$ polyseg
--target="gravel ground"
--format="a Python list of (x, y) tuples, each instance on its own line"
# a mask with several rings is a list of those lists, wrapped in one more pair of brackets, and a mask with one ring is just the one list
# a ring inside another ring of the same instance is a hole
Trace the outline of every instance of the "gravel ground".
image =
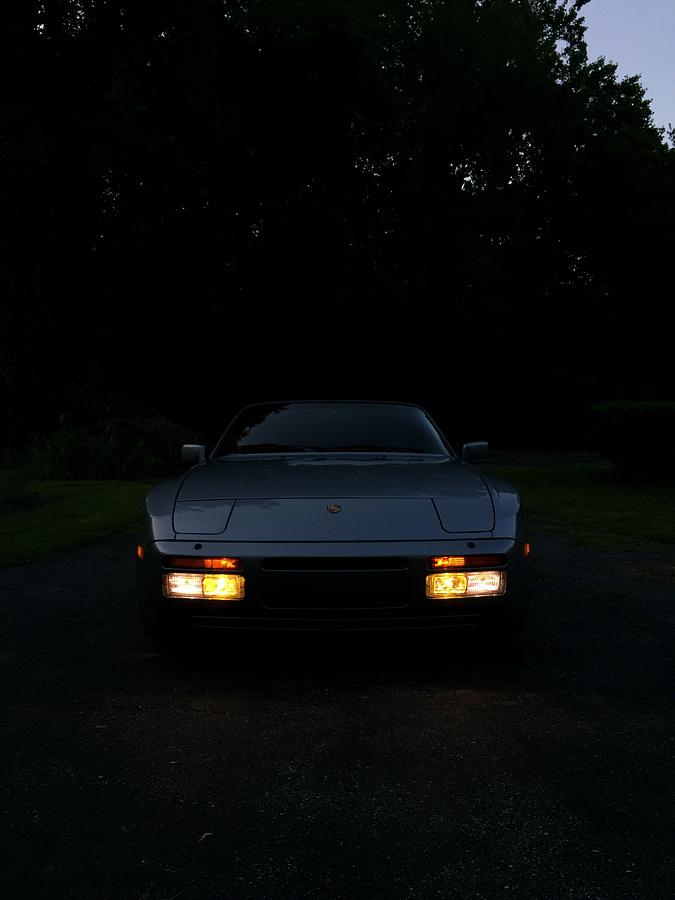
[(4, 897), (139, 900), (215, 898), (368, 898), (671, 898), (675, 893), (674, 560), (666, 555), (600, 555), (540, 536), (535, 543), (538, 591), (526, 638), (512, 653), (493, 654), (461, 635), (228, 636), (200, 646), (198, 654), (176, 661), (151, 650), (137, 625), (132, 587), (132, 536), (124, 536), (47, 561), (0, 571), (0, 609), (2, 613), (3, 761), (2, 797)]

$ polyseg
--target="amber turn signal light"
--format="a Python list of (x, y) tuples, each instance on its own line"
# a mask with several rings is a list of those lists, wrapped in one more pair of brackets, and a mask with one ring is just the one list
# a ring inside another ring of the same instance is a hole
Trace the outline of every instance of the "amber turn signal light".
[(500, 566), (506, 564), (506, 557), (502, 555), (473, 555), (471, 556), (440, 556), (432, 557), (429, 562), (429, 567), (433, 569), (487, 567)]
[(437, 556), (430, 559), (430, 568), (465, 567), (465, 556)]
[(138, 559), (143, 560), (144, 558), (144, 549), (141, 545), (137, 545), (136, 550), (136, 554), (138, 558)]
[(204, 569), (219, 570), (237, 570), (242, 568), (241, 560), (237, 558), (206, 558), (184, 557), (169, 557), (165, 564), (167, 567)]

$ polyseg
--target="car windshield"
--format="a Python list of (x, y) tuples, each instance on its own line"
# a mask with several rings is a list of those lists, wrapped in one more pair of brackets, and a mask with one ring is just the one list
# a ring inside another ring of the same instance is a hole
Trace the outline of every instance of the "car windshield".
[(264, 404), (248, 407), (238, 415), (221, 440), (214, 452), (214, 456), (252, 453), (355, 452), (443, 454), (447, 456), (450, 452), (423, 410), (414, 406), (379, 403), (304, 402)]

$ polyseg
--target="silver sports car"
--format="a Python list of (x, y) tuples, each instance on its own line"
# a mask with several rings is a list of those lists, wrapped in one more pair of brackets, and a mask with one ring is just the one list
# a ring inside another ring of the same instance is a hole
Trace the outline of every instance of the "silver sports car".
[(157, 639), (191, 628), (342, 629), (485, 626), (492, 635), (511, 637), (520, 631), (529, 601), (529, 546), (519, 494), (511, 484), (487, 476), (470, 463), (487, 457), (487, 443), (465, 443), (460, 460), (424, 409), (404, 402), (266, 402), (246, 407), (234, 419), (208, 459), (203, 445), (184, 445), (183, 458), (194, 465), (186, 473), (154, 486), (149, 492), (137, 550), (140, 614), (149, 633)]

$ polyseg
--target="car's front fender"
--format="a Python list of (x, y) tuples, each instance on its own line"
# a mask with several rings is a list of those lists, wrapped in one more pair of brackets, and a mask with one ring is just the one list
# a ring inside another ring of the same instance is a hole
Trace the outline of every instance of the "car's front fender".
[(176, 496), (185, 475), (180, 475), (161, 482), (151, 488), (146, 497), (145, 504), (145, 511), (142, 519), (140, 531), (140, 543), (146, 545), (159, 540), (172, 540), (176, 537), (173, 525), (173, 518)]

